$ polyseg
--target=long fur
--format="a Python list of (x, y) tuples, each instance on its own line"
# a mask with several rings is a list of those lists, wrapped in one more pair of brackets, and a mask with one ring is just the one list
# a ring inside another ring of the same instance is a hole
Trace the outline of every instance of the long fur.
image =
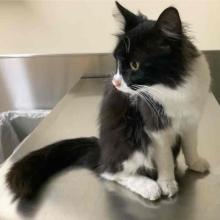
[[(36, 196), (46, 181), (56, 173), (70, 166), (77, 167), (83, 166), (93, 170), (105, 178), (110, 180), (115, 181), (147, 199), (156, 200), (162, 195), (170, 197), (176, 194), (178, 190), (178, 185), (175, 179), (175, 164), (177, 155), (182, 147), (186, 162), (190, 169), (200, 172), (208, 171), (208, 163), (199, 157), (197, 150), (197, 129), (204, 105), (209, 92), (210, 81), (209, 68), (204, 56), (197, 50), (186, 34), (177, 9), (170, 7), (164, 10), (156, 21), (152, 21), (141, 15), (135, 15), (117, 3), (117, 7), (124, 18), (124, 33), (120, 35), (114, 53), (117, 64), (117, 71), (112, 80), (107, 83), (103, 98), (99, 116), (99, 139), (93, 138), (82, 138), (62, 141), (33, 152), (14, 164), (7, 175), (7, 182), (10, 188), (14, 193), (16, 198), (32, 198)], [(134, 69), (134, 63), (138, 64)]]
[(45, 182), (52, 176), (70, 166), (88, 168), (92, 170), (98, 169), (97, 168), (99, 158), (100, 150), (97, 138), (92, 137), (90, 138), (80, 138), (65, 140), (49, 145), (41, 149), (32, 152), (17, 162), (11, 167), (10, 171), (7, 175), (7, 181), (11, 189), (15, 194), (15, 198), (33, 199), (38, 194), (42, 187)]

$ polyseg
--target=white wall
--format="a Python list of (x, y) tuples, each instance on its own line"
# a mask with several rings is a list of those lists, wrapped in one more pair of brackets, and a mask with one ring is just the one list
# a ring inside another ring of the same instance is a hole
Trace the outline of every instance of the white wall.
[[(116, 10), (115, 5), (113, 0), (76, 0), (66, 1), (62, 0), (58, 1), (36, 1), (32, 0), (20, 1), (11, 1), (0, 1), (0, 54), (9, 54), (32, 53), (36, 54), (67, 53), (100, 53), (111, 52), (115, 41), (114, 33), (117, 33), (118, 28), (118, 24), (115, 20), (112, 15)], [(216, 50), (220, 49), (220, 0), (178, 0), (174, 1), (166, 0), (135, 0), (131, 1), (125, 0), (119, 2), (135, 12), (140, 9), (144, 13), (150, 18), (156, 19), (161, 11), (165, 8), (171, 5), (175, 6), (179, 9), (182, 19), (190, 24), (191, 35), (196, 38), (195, 42), (202, 50)]]

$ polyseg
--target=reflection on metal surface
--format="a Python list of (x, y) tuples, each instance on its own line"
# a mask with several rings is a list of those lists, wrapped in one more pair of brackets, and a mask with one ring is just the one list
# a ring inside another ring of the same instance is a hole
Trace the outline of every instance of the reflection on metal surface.
[(77, 83), (81, 76), (99, 76), (104, 73), (108, 74), (112, 72), (114, 64), (110, 54), (77, 55), (68, 55), (49, 55), (39, 56), (9, 57), (0, 57), (0, 112), (19, 109), (51, 109), (73, 85)]
[[(34, 104), (32, 99), (31, 88), (28, 79), (28, 75), (27, 70), (24, 63), (19, 60), (18, 59), (14, 60), (13, 65), (8, 65), (7, 59), (6, 61), (5, 59), (1, 61), (1, 70), (3, 74), (2, 75), (2, 79), (6, 89), (7, 89), (9, 97), (13, 97), (14, 103), (13, 102), (14, 108), (16, 108), (17, 109), (25, 103), (29, 105), (31, 108)], [(16, 75), (9, 73), (14, 73), (14, 70), (16, 70)]]

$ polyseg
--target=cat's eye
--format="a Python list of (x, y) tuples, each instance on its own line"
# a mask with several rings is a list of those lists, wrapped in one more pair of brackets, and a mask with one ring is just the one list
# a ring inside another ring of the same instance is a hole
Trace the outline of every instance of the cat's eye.
[(139, 69), (140, 63), (138, 62), (130, 62), (129, 65), (130, 63), (130, 67), (133, 71), (137, 71)]

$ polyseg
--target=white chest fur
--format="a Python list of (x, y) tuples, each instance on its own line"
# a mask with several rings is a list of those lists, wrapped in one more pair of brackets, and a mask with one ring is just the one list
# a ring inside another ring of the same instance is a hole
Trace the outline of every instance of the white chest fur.
[(186, 123), (190, 121), (197, 121), (200, 119), (209, 91), (211, 78), (210, 80), (210, 72), (208, 64), (203, 54), (197, 58), (191, 66), (184, 83), (180, 86), (174, 89), (172, 89), (163, 85), (159, 85), (151, 86), (148, 90), (155, 100), (159, 101), (163, 106), (167, 115), (172, 119), (173, 125), (175, 130), (179, 130)]

